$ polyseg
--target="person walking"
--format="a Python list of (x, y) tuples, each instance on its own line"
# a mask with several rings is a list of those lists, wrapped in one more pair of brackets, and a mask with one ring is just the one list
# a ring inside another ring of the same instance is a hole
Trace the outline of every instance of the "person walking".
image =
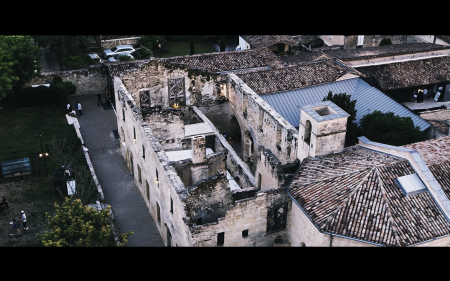
[(21, 217), (23, 224), (23, 226), (24, 230), (28, 230), (29, 228), (27, 225), (27, 219), (25, 214), (23, 210), (20, 212), (22, 213)]
[(72, 111), (72, 107), (70, 103), (67, 104), (67, 109), (69, 113)]
[(97, 96), (98, 106), (102, 105), (101, 95), (99, 91), (97, 94)]
[(82, 116), (82, 112), (81, 111), (82, 109), (81, 105), (77, 100), (76, 102), (77, 109), (78, 111), (80, 116)]
[(13, 219), (13, 222), (9, 223), (13, 225), (13, 234), (9, 234), (12, 236), (14, 236), (16, 231), (20, 234), (21, 234), (20, 229), (19, 231), (18, 225), (15, 219)]

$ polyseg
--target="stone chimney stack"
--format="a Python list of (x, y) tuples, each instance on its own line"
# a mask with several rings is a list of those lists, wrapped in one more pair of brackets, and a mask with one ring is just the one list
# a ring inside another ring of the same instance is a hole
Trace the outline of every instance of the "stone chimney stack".
[(344, 150), (346, 130), (347, 128), (347, 119), (350, 115), (331, 101), (325, 101), (309, 105), (306, 105), (301, 108), (299, 128), (299, 144), (297, 150), (297, 158), (301, 161), (307, 157), (315, 157), (342, 152)]
[(202, 136), (196, 136), (192, 137), (192, 160), (193, 164), (201, 163), (206, 162), (206, 140), (204, 135), (200, 135)]

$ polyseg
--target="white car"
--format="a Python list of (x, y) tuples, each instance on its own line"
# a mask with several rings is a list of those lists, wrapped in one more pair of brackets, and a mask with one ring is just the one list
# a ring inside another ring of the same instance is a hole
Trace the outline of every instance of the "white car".
[(134, 58), (131, 54), (127, 53), (120, 53), (122, 54), (118, 54), (113, 56), (108, 59), (109, 62), (114, 62), (119, 61), (119, 56), (127, 56), (131, 58), (131, 59), (135, 59)]
[(117, 54), (130, 53), (128, 54), (135, 52), (135, 49), (130, 45), (120, 45), (110, 49), (108, 49), (104, 51), (104, 54), (106, 58), (109, 58)]
[(94, 53), (95, 54), (88, 54), (89, 57), (93, 59), (97, 60), (101, 63), (102, 62), (100, 57), (98, 55)]

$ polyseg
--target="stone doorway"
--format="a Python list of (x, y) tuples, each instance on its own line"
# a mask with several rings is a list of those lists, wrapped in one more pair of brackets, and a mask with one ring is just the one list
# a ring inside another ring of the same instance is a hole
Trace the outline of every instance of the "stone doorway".
[(227, 135), (227, 140), (240, 158), (243, 159), (242, 141), (242, 137), (240, 125), (235, 116), (232, 116), (230, 123), (230, 129)]

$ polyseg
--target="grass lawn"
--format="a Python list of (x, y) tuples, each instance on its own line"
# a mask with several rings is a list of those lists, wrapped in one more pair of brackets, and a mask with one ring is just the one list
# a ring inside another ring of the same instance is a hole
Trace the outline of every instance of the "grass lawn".
[[(41, 172), (42, 177), (0, 184), (0, 197), (4, 196), (9, 202), (9, 208), (0, 212), (0, 246), (39, 246), (36, 234), (41, 233), (47, 230), (47, 219), (44, 212), (52, 213), (54, 201), (61, 205), (61, 198), (54, 195), (54, 181), (63, 177), (60, 175), (52, 176), (52, 172), (56, 165), (52, 163), (51, 154), (47, 158), (47, 165), (50, 176), (46, 177), (45, 168), (43, 158), (40, 158)], [(43, 133), (42, 140), (44, 147), (51, 142), (54, 136), (58, 138), (67, 135), (68, 142), (72, 143), (78, 139), (73, 125), (69, 125), (65, 117), (65, 106), (48, 106), (32, 108), (16, 109), (2, 104), (3, 108), (0, 112), (0, 134), (1, 144), (0, 154), (27, 149), (42, 151), (37, 133)], [(25, 211), (30, 229), (26, 231), (22, 230), (21, 223), (19, 224), (22, 235), (10, 238), (9, 234), (13, 232), (10, 223), (14, 217), (18, 221), (21, 209)], [(75, 168), (84, 166), (88, 167), (83, 153), (78, 154)], [(79, 147), (74, 148), (77, 152)], [(30, 162), (34, 161), (30, 157)]]
[[(184, 41), (167, 41), (165, 44), (169, 51), (165, 53), (163, 52), (161, 57), (169, 57), (189, 55), (190, 51), (189, 40)], [(205, 38), (195, 38), (194, 41), (194, 46), (195, 54), (212, 53), (217, 52)], [(154, 56), (158, 58), (161, 56), (160, 50), (154, 50)]]

